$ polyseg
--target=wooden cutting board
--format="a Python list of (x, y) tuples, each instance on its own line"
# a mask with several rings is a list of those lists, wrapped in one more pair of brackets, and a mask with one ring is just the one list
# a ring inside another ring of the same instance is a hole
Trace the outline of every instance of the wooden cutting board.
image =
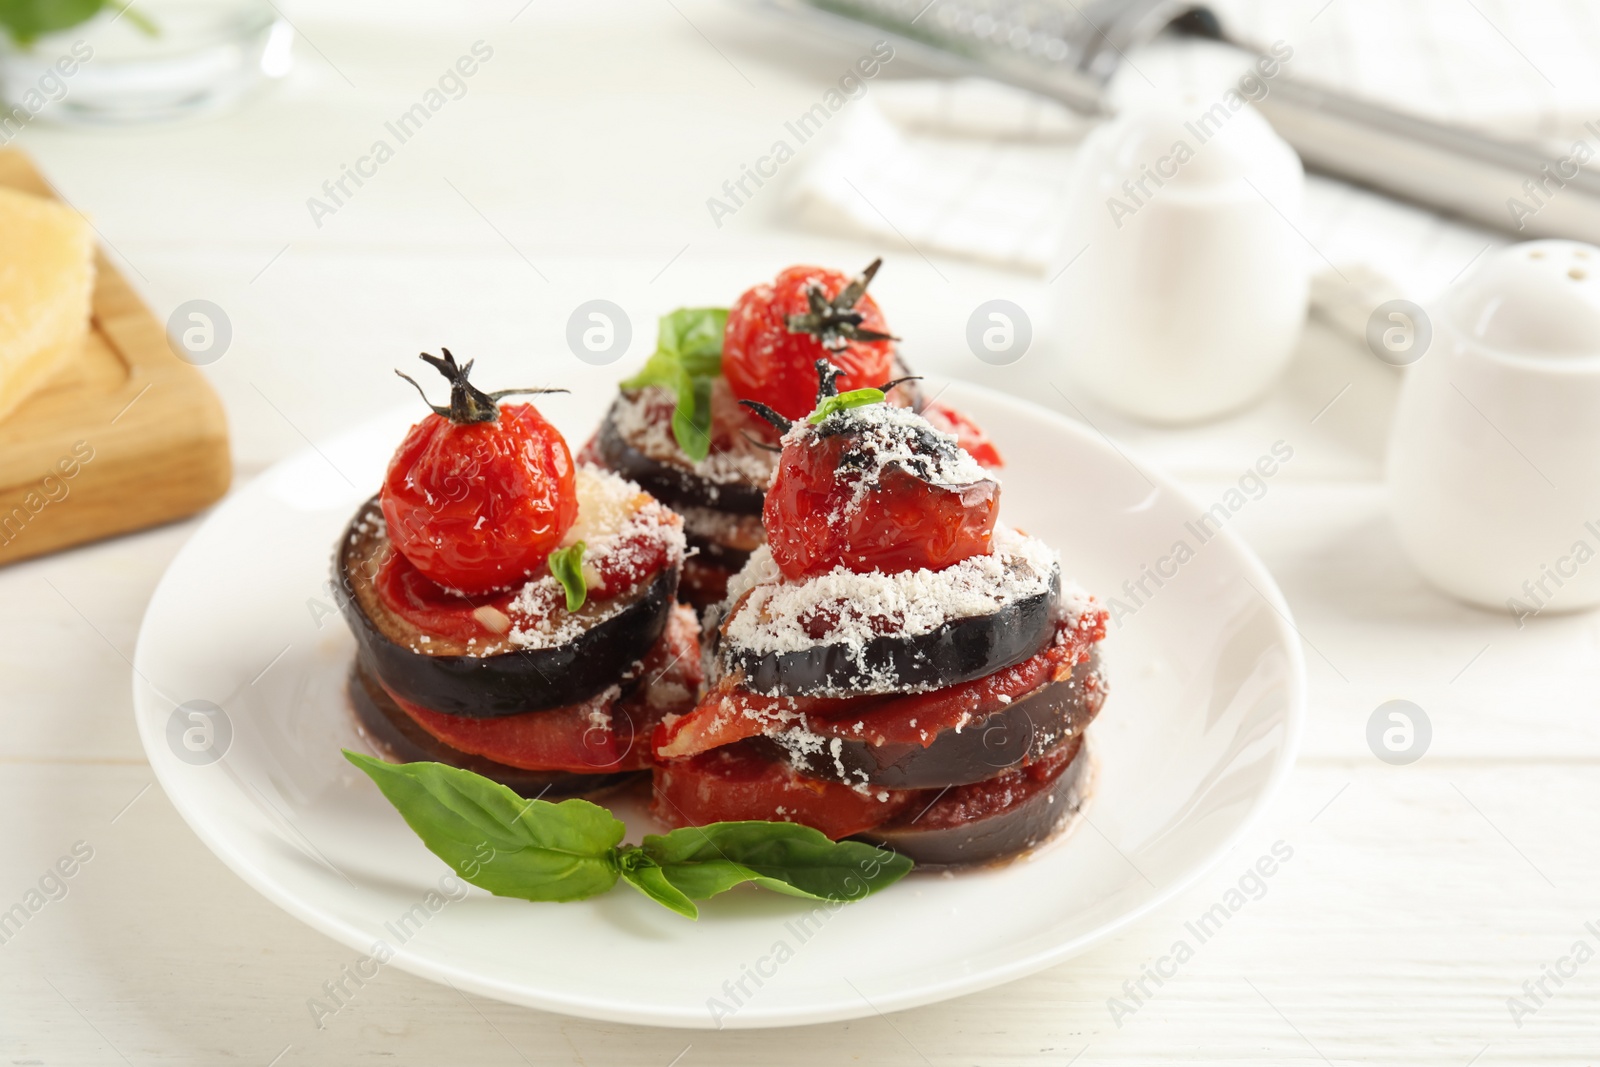
[[(81, 352), (7, 418), (0, 421), (0, 564), (188, 516), (220, 498), (229, 486), (232, 470), (222, 404), (198, 370), (172, 354), (162, 326), (99, 248), (89, 334)], [(53, 191), (21, 152), (0, 149), (0, 184), (53, 199)]]

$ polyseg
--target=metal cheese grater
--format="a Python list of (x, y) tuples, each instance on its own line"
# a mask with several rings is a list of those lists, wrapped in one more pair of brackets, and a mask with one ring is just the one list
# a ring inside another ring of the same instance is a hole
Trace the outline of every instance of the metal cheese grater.
[[(1216, 16), (1202, 5), (1166, 0), (764, 0), (763, 5), (855, 39), (883, 36), (927, 65), (953, 73), (982, 75), (1048, 96), (1088, 115), (1109, 114), (1107, 88), (1128, 52), (1168, 28), (1225, 41), (1229, 38)], [(1525, 237), (1560, 236), (1600, 243), (1600, 175), (1581, 168), (1534, 215), (1519, 219), (1508, 212), (1507, 199), (1521, 196), (1528, 180), (1548, 185), (1547, 170), (1556, 161), (1536, 146), (1509, 142), (1413, 116), (1281, 75), (1273, 81), (1273, 92), (1255, 105), (1309, 166)]]
[(1219, 21), (1205, 8), (1175, 0), (1085, 0), (1080, 5), (1067, 0), (772, 0), (771, 6), (832, 21), (838, 28), (872, 26), (887, 32), (926, 63), (980, 73), (1050, 96), (1085, 114), (1106, 114), (1105, 90), (1127, 51), (1174, 24), (1199, 35), (1220, 37)]

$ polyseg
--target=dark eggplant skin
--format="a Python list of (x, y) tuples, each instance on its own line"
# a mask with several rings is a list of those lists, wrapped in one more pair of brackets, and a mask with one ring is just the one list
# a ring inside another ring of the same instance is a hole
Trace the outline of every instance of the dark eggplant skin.
[(582, 774), (569, 772), (533, 771), (509, 766), (481, 756), (463, 752), (434, 738), (397, 706), (358, 659), (349, 676), (348, 692), (357, 720), (365, 733), (391, 762), (438, 762), (470, 771), (506, 786), (524, 797), (556, 800), (571, 797), (590, 797), (648, 777), (648, 772)]
[(750, 552), (720, 544), (712, 540), (691, 534), (687, 538), (688, 547), (695, 551), (685, 561), (678, 591), (679, 600), (691, 606), (703, 617), (707, 609), (725, 598), (728, 581), (742, 568), (749, 558)]
[[(961, 731), (944, 730), (926, 747), (916, 743), (878, 746), (859, 739), (841, 739), (840, 751), (811, 759), (801, 773), (814, 778), (895, 789), (946, 788), (992, 779), (1019, 765), (1042, 757), (1081, 735), (1103, 706), (1106, 690), (1099, 672), (1098, 652), (1076, 666), (1068, 679), (1046, 684), (979, 721), (967, 724)], [(780, 758), (793, 762), (775, 743), (768, 742)]]
[(615, 423), (615, 403), (603, 420), (596, 441), (596, 446), (606, 467), (634, 482), (668, 506), (700, 506), (742, 515), (758, 515), (762, 513), (765, 497), (765, 486), (747, 482), (713, 482), (684, 467), (657, 461), (638, 451), (623, 438)]
[(404, 700), (448, 714), (477, 718), (492, 718), (580, 703), (616, 683), (634, 663), (642, 659), (662, 634), (673, 604), (679, 577), (677, 567), (666, 567), (634, 601), (615, 615), (594, 625), (568, 644), (550, 649), (524, 649), (486, 656), (422, 654), (392, 639), (361, 605), (356, 583), (371, 581), (362, 563), (378, 558), (374, 525), (382, 516), (375, 497), (359, 509), (339, 543), (334, 559), (335, 585), (341, 610), (357, 640), (360, 655), (388, 688)]
[(724, 635), (715, 643), (724, 671), (741, 674), (744, 687), (766, 696), (849, 695), (858, 692), (884, 692), (886, 676), (893, 691), (905, 692), (941, 688), (985, 676), (1037, 654), (1054, 636), (1061, 577), (1055, 571), (1048, 590), (1006, 604), (992, 614), (955, 619), (924, 634), (908, 636), (883, 635), (866, 642), (859, 651), (846, 644), (819, 644), (796, 652), (758, 653), (731, 644)]
[(692, 607), (703, 621), (710, 609), (725, 598), (728, 580), (736, 573), (716, 563), (703, 560), (696, 556), (690, 556), (684, 563), (682, 576), (677, 594), (680, 601)]
[(696, 558), (703, 562), (715, 565), (733, 574), (741, 570), (750, 559), (751, 551), (732, 547), (718, 542), (710, 538), (691, 533), (685, 536), (688, 547), (696, 550)]
[(918, 814), (893, 821), (853, 838), (892, 849), (913, 860), (918, 871), (950, 870), (1004, 862), (1034, 848), (1055, 834), (1067, 819), (1082, 809), (1092, 785), (1093, 764), (1089, 749), (1081, 737), (1071, 743), (1078, 749), (1056, 779), (1015, 807), (992, 816), (952, 827), (925, 830), (917, 826), (917, 820), (938, 802), (937, 798)]

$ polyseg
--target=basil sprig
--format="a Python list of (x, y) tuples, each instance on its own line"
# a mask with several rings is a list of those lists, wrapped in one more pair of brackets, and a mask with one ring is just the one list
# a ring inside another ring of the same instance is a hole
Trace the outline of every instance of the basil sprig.
[(886, 401), (886, 395), (880, 388), (866, 387), (823, 398), (817, 407), (808, 418), (808, 422), (813, 425), (819, 424), (836, 412)]
[(673, 392), (676, 402), (672, 423), (674, 438), (685, 454), (697, 462), (710, 454), (711, 385), (721, 373), (721, 352), (728, 311), (720, 308), (680, 308), (659, 319), (657, 348), (638, 374), (620, 384), (625, 389), (659, 386)]
[(857, 901), (894, 883), (911, 870), (912, 861), (894, 852), (861, 842), (834, 842), (815, 829), (786, 822), (725, 822), (645, 836), (640, 845), (623, 845), (624, 824), (603, 807), (580, 799), (552, 802), (525, 799), (507, 787), (465, 770), (430, 761), (396, 765), (345, 749), (345, 758), (367, 774), (429, 849), (466, 881), (497, 895), (537, 901), (574, 901), (609, 891), (620, 878), (651, 899), (691, 919), (698, 917), (697, 902), (748, 882), (795, 897), (832, 901)]
[(551, 552), (547, 562), (551, 574), (564, 589), (567, 609), (570, 613), (576, 611), (586, 602), (587, 589), (582, 567), (583, 556), (586, 547), (585, 542), (579, 541), (571, 546)]

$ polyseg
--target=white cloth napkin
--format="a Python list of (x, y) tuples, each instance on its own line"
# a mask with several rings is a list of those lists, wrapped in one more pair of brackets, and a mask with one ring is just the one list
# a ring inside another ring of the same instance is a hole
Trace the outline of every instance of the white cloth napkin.
[[(796, 221), (818, 229), (904, 241), (920, 250), (976, 259), (999, 265), (1042, 271), (1055, 253), (1059, 205), (1072, 154), (1066, 135), (1083, 123), (1060, 107), (990, 82), (889, 82), (874, 90), (887, 99), (882, 103), (871, 94), (854, 103), (835, 141), (811, 163), (791, 189), (788, 206)], [(943, 136), (947, 129), (970, 130), (969, 121), (985, 117), (976, 102), (996, 105), (985, 138)], [(1033, 126), (1027, 116), (1043, 114), (1049, 108), (1057, 113)], [(940, 127), (945, 120), (963, 125)]]

